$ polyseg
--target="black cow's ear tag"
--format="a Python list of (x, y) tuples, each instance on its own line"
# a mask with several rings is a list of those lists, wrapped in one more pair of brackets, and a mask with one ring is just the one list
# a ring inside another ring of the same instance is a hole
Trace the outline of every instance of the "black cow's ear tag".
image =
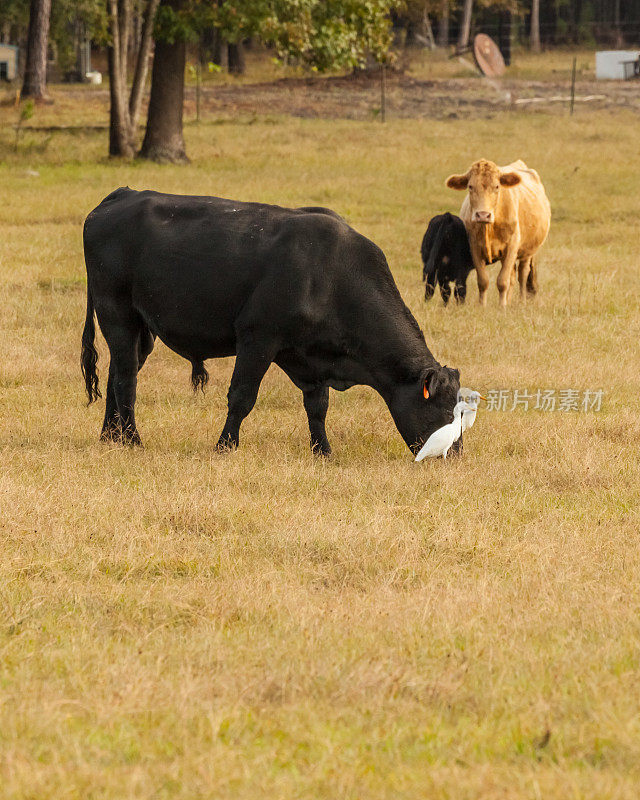
[(425, 400), (429, 399), (430, 396), (429, 391), (427, 388), (426, 381), (423, 387), (423, 393)]

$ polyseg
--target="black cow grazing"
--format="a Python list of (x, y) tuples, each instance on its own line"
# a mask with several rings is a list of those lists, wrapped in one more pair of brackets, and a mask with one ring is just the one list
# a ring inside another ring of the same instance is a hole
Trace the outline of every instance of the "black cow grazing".
[(434, 295), (436, 281), (439, 285), (442, 298), (445, 305), (449, 302), (451, 292), (450, 283), (454, 283), (454, 296), (457, 302), (463, 303), (466, 298), (466, 283), (469, 272), (473, 269), (473, 264), (468, 237), (464, 224), (460, 218), (450, 213), (434, 216), (430, 221), (422, 242), (421, 251), (423, 265), (423, 279), (426, 283), (425, 300), (429, 300)]
[(261, 381), (271, 363), (276, 363), (302, 392), (314, 452), (331, 453), (325, 429), (330, 387), (342, 391), (358, 383), (372, 386), (384, 399), (405, 442), (415, 453), (433, 431), (451, 421), (459, 384), (459, 371), (440, 365), (428, 349), (419, 326), (403, 302), (381, 250), (330, 210), (315, 208), (294, 209), (208, 197), (179, 196), (120, 188), (105, 198), (84, 222), (84, 245), (88, 285), (87, 314), (82, 340), (82, 368), (90, 403), (99, 396), (96, 366), (94, 311), (111, 353), (102, 438), (134, 444), (140, 442), (134, 416), (137, 375), (153, 347), (155, 336), (192, 363), (193, 388), (206, 384), (205, 358), (237, 356), (228, 394), (228, 415), (217, 445), (219, 449), (238, 446), (240, 425), (255, 404)]

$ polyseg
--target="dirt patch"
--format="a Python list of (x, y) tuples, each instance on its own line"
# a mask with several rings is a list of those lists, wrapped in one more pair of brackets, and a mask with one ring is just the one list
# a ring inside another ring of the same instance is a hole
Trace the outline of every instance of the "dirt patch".
[[(491, 80), (477, 77), (423, 79), (402, 73), (390, 73), (387, 78), (387, 118), (453, 119), (460, 118), (489, 118), (500, 111), (511, 110), (518, 114), (549, 113), (563, 115), (568, 112), (570, 87), (568, 79), (545, 81), (518, 79)], [(354, 76), (330, 77), (286, 78), (267, 82), (206, 85), (200, 90), (202, 119), (277, 116), (312, 118), (371, 120), (380, 114), (380, 83), (378, 73)], [(101, 127), (108, 125), (109, 94), (106, 88), (71, 88), (55, 86), (55, 105), (38, 108), (37, 116), (23, 128), (65, 129), (69, 126), (85, 129), (95, 126), (98, 118), (103, 120)], [(601, 82), (585, 79), (576, 83), (576, 107), (579, 112), (602, 109), (627, 109), (640, 114), (640, 85), (637, 81), (621, 82)], [(193, 85), (185, 88), (185, 120), (192, 120), (196, 114), (196, 93)], [(0, 127), (16, 125), (16, 112), (12, 105), (0, 109)], [(146, 118), (146, 109), (142, 109), (141, 122)]]
[[(542, 110), (566, 113), (568, 106), (569, 86), (567, 82), (543, 82), (516, 80), (490, 81), (477, 77), (452, 79), (421, 80), (397, 73), (387, 78), (387, 115), (398, 118), (433, 118), (437, 119), (486, 117), (510, 107), (523, 114)], [(203, 87), (201, 101), (203, 114), (257, 115), (280, 114), (306, 118), (340, 118), (366, 120), (376, 116), (380, 109), (380, 84), (377, 76), (285, 79), (267, 83)], [(640, 112), (640, 91), (637, 83), (581, 81), (576, 86), (576, 106), (587, 106), (591, 109), (622, 107)], [(189, 88), (186, 93), (187, 113), (195, 114), (195, 89)]]

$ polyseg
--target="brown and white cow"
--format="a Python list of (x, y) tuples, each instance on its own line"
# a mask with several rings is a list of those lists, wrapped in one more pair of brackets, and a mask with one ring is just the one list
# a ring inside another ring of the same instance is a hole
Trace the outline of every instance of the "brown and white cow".
[(487, 265), (500, 260), (502, 264), (497, 280), (501, 306), (507, 306), (512, 281), (518, 269), (521, 297), (525, 299), (527, 290), (532, 296), (537, 290), (536, 270), (532, 259), (547, 237), (550, 225), (550, 205), (538, 173), (520, 160), (501, 168), (487, 159), (474, 162), (465, 175), (451, 175), (445, 183), (449, 188), (469, 191), (459, 212), (468, 232), (474, 267), (476, 268), (480, 303), (485, 306), (489, 281)]

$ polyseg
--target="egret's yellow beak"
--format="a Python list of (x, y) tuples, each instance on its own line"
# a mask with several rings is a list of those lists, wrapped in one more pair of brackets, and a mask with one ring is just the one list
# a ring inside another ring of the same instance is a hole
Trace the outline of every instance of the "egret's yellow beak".
[(486, 398), (480, 394), (479, 393), (479, 397), (486, 402), (487, 402), (487, 398)]

